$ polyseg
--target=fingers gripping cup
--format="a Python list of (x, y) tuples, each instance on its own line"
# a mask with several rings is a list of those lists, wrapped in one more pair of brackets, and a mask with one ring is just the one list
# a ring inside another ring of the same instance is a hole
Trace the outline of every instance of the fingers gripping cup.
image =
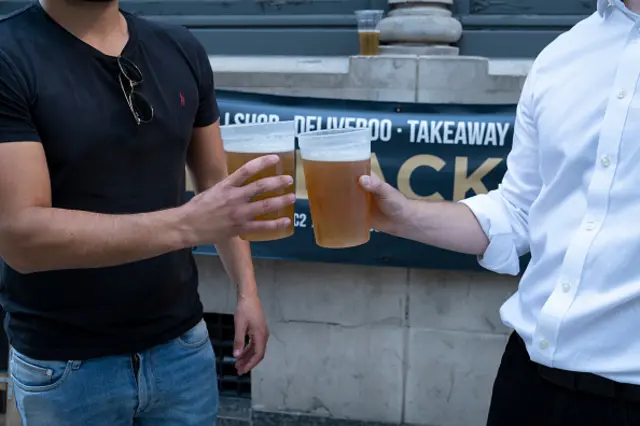
[(344, 248), (362, 245), (369, 241), (371, 224), (370, 207), (371, 197), (359, 186), (359, 177), (371, 174), (371, 129), (342, 129), (324, 130), (304, 133), (297, 135), (301, 154), (316, 243), (323, 248)]
[[(268, 168), (251, 178), (247, 183), (274, 176), (285, 175), (295, 177), (295, 121), (285, 121), (283, 122), (247, 124), (221, 126), (222, 139), (227, 158), (228, 172), (232, 173), (251, 160), (265, 155), (276, 154), (280, 157), (280, 162), (275, 166)], [(290, 225), (285, 229), (241, 235), (242, 239), (253, 242), (277, 240), (291, 236), (294, 232), (294, 206), (290, 205), (281, 210), (256, 217), (256, 220), (273, 220), (285, 217), (290, 218)], [(294, 192), (294, 184), (283, 190), (258, 194), (252, 197), (252, 201), (258, 201)]]
[(359, 10), (355, 12), (358, 26), (358, 31), (360, 47), (360, 55), (365, 56), (377, 56), (379, 53), (380, 32), (377, 28), (379, 23), (383, 15), (383, 10)]

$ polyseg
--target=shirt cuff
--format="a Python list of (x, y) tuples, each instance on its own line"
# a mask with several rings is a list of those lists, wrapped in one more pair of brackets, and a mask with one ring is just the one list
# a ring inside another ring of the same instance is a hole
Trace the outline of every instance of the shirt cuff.
[(459, 202), (468, 206), (476, 217), (484, 232), (489, 240), (489, 245), (484, 254), (478, 257), (478, 262), (484, 268), (502, 274), (517, 275), (520, 271), (520, 263), (516, 248), (513, 239), (511, 224), (500, 199), (495, 199), (501, 197), (497, 191), (492, 191), (491, 193), (478, 195)]

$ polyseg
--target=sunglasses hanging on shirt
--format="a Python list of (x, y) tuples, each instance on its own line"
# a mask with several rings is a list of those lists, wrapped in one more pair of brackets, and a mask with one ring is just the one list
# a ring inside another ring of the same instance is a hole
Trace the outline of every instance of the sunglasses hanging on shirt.
[(138, 66), (130, 60), (120, 56), (117, 59), (119, 70), (118, 76), (120, 85), (128, 105), (138, 125), (151, 122), (154, 117), (154, 110), (149, 100), (141, 92), (135, 89), (143, 83), (143, 76)]

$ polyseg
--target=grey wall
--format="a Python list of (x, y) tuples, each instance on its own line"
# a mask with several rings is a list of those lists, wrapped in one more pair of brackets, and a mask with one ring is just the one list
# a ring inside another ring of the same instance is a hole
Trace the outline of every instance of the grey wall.
[(462, 54), (468, 54), (492, 57), (534, 57), (545, 46), (562, 32), (570, 28), (580, 20), (596, 11), (597, 0), (455, 0), (456, 4), (455, 12), (463, 24), (464, 30), (463, 37), (459, 44)]
[[(353, 11), (362, 8), (387, 8), (387, 0), (121, 0), (124, 9), (158, 19), (175, 22), (190, 27), (212, 54), (271, 55), (349, 55), (358, 52)], [(456, 0), (456, 14), (460, 17), (465, 29), (460, 45), (462, 54), (495, 57), (533, 57), (556, 36), (595, 10), (597, 0)], [(0, 0), (0, 15), (27, 4), (28, 0)]]

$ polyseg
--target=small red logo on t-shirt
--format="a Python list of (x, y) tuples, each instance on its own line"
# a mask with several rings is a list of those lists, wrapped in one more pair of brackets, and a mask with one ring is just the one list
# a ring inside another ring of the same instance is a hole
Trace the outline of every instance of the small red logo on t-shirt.
[(180, 91), (179, 97), (180, 95), (180, 105), (181, 107), (185, 107), (186, 103), (185, 99), (182, 93)]

